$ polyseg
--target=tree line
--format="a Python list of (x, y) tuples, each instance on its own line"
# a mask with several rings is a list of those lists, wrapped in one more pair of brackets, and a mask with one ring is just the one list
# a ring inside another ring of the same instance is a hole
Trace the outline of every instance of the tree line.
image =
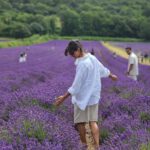
[(0, 0), (0, 36), (6, 37), (10, 37), (21, 38), (28, 37), (34, 34), (41, 34), (39, 35), (48, 34), (52, 34), (72, 36), (78, 36), (82, 35), (91, 36), (120, 37), (127, 37), (142, 38), (146, 40), (150, 40), (150, 1), (144, 0), (96, 0), (4, 0)]

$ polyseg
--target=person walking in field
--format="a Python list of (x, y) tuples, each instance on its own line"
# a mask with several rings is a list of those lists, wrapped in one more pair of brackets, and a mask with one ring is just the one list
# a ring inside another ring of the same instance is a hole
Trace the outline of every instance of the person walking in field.
[(128, 64), (127, 73), (125, 74), (129, 75), (127, 76), (136, 81), (137, 81), (137, 77), (139, 73), (138, 64), (138, 59), (136, 55), (135, 54), (134, 52), (133, 54), (131, 47), (127, 47), (126, 50), (126, 52), (129, 56), (128, 60)]
[(89, 122), (89, 124), (94, 141), (95, 148), (98, 149), (99, 147), (99, 128), (97, 123), (98, 121), (98, 110), (100, 97), (101, 87), (101, 78), (105, 77), (109, 77), (113, 80), (117, 80), (117, 76), (113, 74), (106, 68), (101, 64), (97, 58), (89, 53), (85, 53), (80, 42), (78, 41), (70, 41), (65, 51), (65, 55), (67, 56), (68, 54), (74, 58), (75, 58), (76, 72), (75, 78), (71, 86), (65, 94), (56, 98), (55, 103), (54, 101), (55, 106), (59, 106), (66, 99), (70, 96), (72, 96), (72, 102), (74, 106), (74, 122), (76, 126), (80, 136), (82, 143), (86, 143), (86, 136), (85, 124)]
[(145, 52), (144, 57), (145, 62), (147, 62), (148, 57), (148, 53), (146, 53)]
[(113, 57), (115, 60), (117, 56), (116, 52), (113, 52)]
[(94, 55), (95, 55), (94, 49), (92, 47), (91, 54)]
[(27, 55), (24, 51), (22, 54), (21, 52), (19, 59), (19, 63), (23, 63), (26, 62), (27, 56)]

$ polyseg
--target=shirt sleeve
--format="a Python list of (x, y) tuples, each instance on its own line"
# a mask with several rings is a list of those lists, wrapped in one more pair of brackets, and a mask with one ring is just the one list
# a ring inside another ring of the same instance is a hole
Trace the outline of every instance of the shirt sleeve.
[(80, 90), (83, 83), (84, 83), (85, 77), (87, 73), (87, 67), (84, 65), (79, 65), (81, 66), (77, 66), (75, 78), (72, 85), (68, 90), (68, 91), (72, 96), (78, 94), (78, 93)]
[(105, 67), (104, 66), (103, 64), (99, 62), (100, 70), (100, 74), (101, 78), (106, 77), (108, 77), (110, 74), (110, 70)]
[(134, 57), (131, 56), (129, 59), (129, 64), (134, 64)]

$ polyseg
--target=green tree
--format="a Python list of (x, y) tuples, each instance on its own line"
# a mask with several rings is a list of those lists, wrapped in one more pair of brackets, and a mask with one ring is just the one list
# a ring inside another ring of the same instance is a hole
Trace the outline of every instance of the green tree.
[(9, 4), (8, 0), (3, 1), (5, 0), (0, 0), (0, 13), (5, 12), (3, 11), (12, 9), (12, 7), (10, 3)]
[(3, 31), (2, 31), (5, 37), (6, 36), (18, 38), (22, 38), (31, 36), (31, 33), (28, 27), (27, 26), (27, 25), (20, 23), (15, 22), (11, 25), (6, 26), (6, 29), (5, 27)]
[(146, 17), (150, 17), (150, 4), (148, 5), (146, 5), (143, 11), (143, 13)]
[(59, 16), (55, 15), (50, 15), (52, 16), (48, 16), (44, 17), (43, 22), (44, 27), (46, 31), (46, 33), (51, 34), (60, 34), (62, 27), (61, 20)]
[(146, 40), (150, 40), (150, 31), (149, 33), (150, 29), (150, 20), (146, 21), (148, 20), (146, 20), (142, 22), (140, 28), (140, 37), (144, 38)]
[[(134, 1), (128, 0), (108, 0), (110, 1), (102, 0), (41, 0), (0, 0), (0, 23), (1, 23), (0, 27), (1, 35), (4, 34), (11, 35), (11, 33), (14, 28), (14, 24), (22, 24), (26, 26), (27, 30), (30, 30), (29, 27), (31, 24), (36, 22), (36, 29), (33, 33), (45, 34), (50, 33), (48, 34), (71, 35), (85, 35), (102, 36), (125, 37), (146, 37), (148, 40), (147, 26), (150, 15), (150, 1), (146, 0), (132, 0)], [(8, 31), (5, 31), (7, 27)], [(32, 29), (33, 32), (33, 26)]]
[(59, 34), (60, 33), (62, 28), (61, 23), (61, 21), (59, 17), (55, 15), (52, 15), (50, 20), (51, 32), (53, 34)]
[(68, 9), (66, 10), (65, 10), (61, 13), (62, 29), (62, 35), (79, 35), (80, 31), (80, 15), (76, 12), (72, 10)]
[(37, 7), (33, 4), (24, 4), (21, 9), (23, 11), (29, 13), (35, 14), (39, 11), (35, 8)]
[(34, 22), (30, 24), (30, 29), (32, 34), (42, 34), (44, 32), (44, 28), (40, 23)]
[(3, 31), (6, 26), (7, 25), (2, 22), (0, 22), (0, 36), (3, 36), (4, 32), (3, 34)]
[(85, 35), (93, 35), (94, 33), (93, 34), (94, 29), (93, 31), (94, 28), (93, 26), (94, 20), (94, 16), (92, 12), (90, 10), (89, 12), (83, 11), (81, 14), (81, 33), (83, 33)]

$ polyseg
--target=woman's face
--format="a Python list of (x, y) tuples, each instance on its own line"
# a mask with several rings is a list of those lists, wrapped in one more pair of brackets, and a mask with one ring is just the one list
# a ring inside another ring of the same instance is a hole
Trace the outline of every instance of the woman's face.
[(74, 53), (73, 55), (70, 55), (75, 58), (75, 59), (81, 57), (82, 53), (80, 49), (78, 48)]

